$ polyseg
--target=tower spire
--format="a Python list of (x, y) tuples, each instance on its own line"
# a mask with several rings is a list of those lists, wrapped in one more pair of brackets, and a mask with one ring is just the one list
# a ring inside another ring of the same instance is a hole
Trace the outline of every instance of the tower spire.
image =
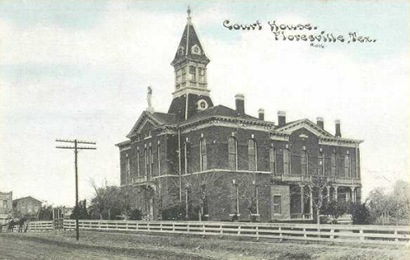
[(191, 9), (189, 5), (187, 7), (187, 22), (174, 58), (171, 64), (174, 68), (175, 72), (175, 90), (173, 93), (173, 100), (169, 109), (169, 113), (175, 114), (181, 119), (187, 119), (198, 111), (204, 110), (213, 105), (210, 95), (210, 91), (207, 87), (207, 65), (210, 61), (205, 54), (204, 50), (200, 42), (191, 19)]
[(191, 19), (191, 9), (189, 5), (187, 7), (187, 16), (188, 14), (187, 18), (189, 22)]

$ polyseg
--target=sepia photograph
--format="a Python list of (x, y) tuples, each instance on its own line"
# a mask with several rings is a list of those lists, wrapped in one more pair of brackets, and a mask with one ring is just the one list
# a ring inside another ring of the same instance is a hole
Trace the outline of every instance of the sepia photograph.
[(257, 0), (206, 0), (202, 1), (162, 0), (0, 0), (0, 260), (35, 259), (247, 259), (353, 259), (410, 259), (410, 61), (410, 2), (403, 0), (334, 0)]

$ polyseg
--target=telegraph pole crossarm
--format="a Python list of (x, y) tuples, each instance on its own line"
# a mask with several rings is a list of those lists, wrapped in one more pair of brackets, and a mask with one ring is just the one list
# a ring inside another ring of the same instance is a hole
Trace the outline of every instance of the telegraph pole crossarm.
[(79, 150), (96, 150), (96, 147), (88, 146), (79, 146), (79, 144), (96, 145), (96, 142), (78, 140), (76, 139), (72, 140), (62, 139), (56, 139), (55, 141), (59, 143), (70, 143), (74, 145), (72, 146), (56, 146), (57, 149), (67, 149), (74, 150), (75, 159), (74, 163), (75, 165), (75, 193), (76, 191), (75, 198), (75, 207), (77, 211), (75, 215), (76, 219), (76, 239), (78, 242), (79, 238), (79, 218), (78, 191), (78, 154)]

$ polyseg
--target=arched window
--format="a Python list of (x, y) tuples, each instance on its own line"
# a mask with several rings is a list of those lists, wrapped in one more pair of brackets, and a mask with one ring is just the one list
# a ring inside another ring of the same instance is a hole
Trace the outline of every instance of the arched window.
[(289, 174), (290, 172), (290, 153), (288, 149), (284, 149), (283, 152), (283, 168), (284, 174)]
[(148, 176), (149, 163), (148, 152), (147, 147), (145, 147), (144, 150), (144, 167), (145, 175)]
[(228, 153), (229, 169), (233, 170), (237, 170), (238, 169), (237, 156), (237, 140), (236, 138), (231, 136), (228, 140)]
[(162, 175), (161, 174), (161, 147), (160, 143), (158, 143), (157, 148), (157, 162), (158, 172), (158, 176)]
[(207, 170), (207, 157), (206, 140), (203, 138), (201, 138), (200, 141), (200, 171), (204, 171)]
[(189, 168), (190, 160), (190, 143), (187, 141), (185, 141), (184, 146), (184, 174), (188, 174), (190, 170)]
[(131, 177), (130, 170), (131, 166), (129, 165), (131, 165), (130, 158), (128, 154), (126, 154), (126, 178), (125, 183), (131, 183)]
[(302, 175), (307, 175), (308, 171), (308, 156), (306, 151), (304, 151), (306, 150), (302, 151), (301, 156), (301, 171)]
[(270, 171), (274, 174), (276, 174), (276, 150), (272, 145), (269, 150), (269, 157), (270, 167)]
[(336, 176), (336, 155), (337, 154), (333, 153), (331, 155), (331, 172), (332, 176)]
[(153, 152), (151, 144), (149, 147), (149, 161), (148, 159), (149, 167), (148, 165), (149, 169), (149, 174), (152, 175), (153, 175), (153, 161), (154, 163), (153, 156)]
[(137, 150), (136, 161), (136, 167), (137, 177), (141, 176), (140, 175), (140, 164), (139, 166), (140, 162), (140, 151), (138, 146)]
[(325, 173), (324, 168), (325, 170), (324, 165), (324, 157), (322, 152), (320, 152), (318, 156), (318, 174), (320, 175), (324, 175)]
[(351, 177), (350, 168), (351, 168), (351, 164), (349, 155), (347, 155), (345, 156), (344, 165), (345, 177)]
[(258, 170), (257, 169), (257, 147), (256, 143), (254, 139), (249, 139), (248, 142), (248, 160), (249, 170), (254, 171)]

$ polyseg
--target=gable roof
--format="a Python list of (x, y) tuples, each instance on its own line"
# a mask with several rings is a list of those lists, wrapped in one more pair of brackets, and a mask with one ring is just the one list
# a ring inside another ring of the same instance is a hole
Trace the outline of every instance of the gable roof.
[(39, 200), (34, 198), (31, 196), (26, 196), (28, 197), (24, 197), (13, 200), (13, 202), (17, 202), (23, 200), (33, 200), (37, 202), (41, 203), (43, 202)]
[(144, 111), (143, 112), (138, 119), (134, 125), (131, 130), (127, 135), (128, 136), (125, 137), (130, 138), (135, 135), (136, 132), (143, 126), (146, 121), (150, 121), (155, 125), (153, 126), (166, 125), (171, 125), (177, 123), (177, 120), (174, 114), (156, 112), (152, 112)]
[(295, 131), (302, 128), (305, 128), (316, 135), (317, 136), (330, 137), (334, 137), (334, 136), (314, 123), (308, 119), (300, 119), (286, 124), (275, 129), (276, 131), (285, 133), (290, 134)]

